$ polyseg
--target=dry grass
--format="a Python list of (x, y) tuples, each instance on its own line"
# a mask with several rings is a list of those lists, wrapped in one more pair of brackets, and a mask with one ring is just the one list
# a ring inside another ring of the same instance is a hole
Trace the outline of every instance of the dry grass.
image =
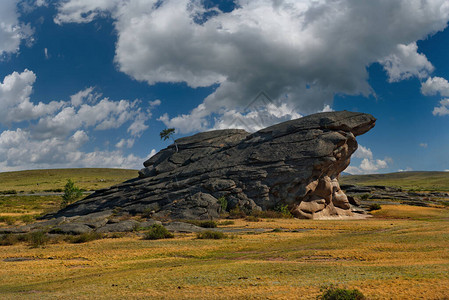
[[(266, 220), (259, 222), (249, 222), (240, 219), (225, 227), (266, 228), (267, 232), (251, 234), (245, 233), (237, 234), (235, 239), (209, 240), (199, 240), (194, 234), (178, 235), (169, 240), (147, 241), (133, 235), (115, 239), (103, 239), (84, 244), (71, 244), (63, 243), (47, 245), (43, 248), (31, 249), (25, 244), (0, 247), (0, 293), (3, 299), (35, 299), (58, 298), (98, 299), (145, 298), (174, 299), (315, 299), (323, 285), (334, 284), (348, 288), (357, 288), (370, 299), (443, 299), (449, 296), (449, 210), (442, 209), (400, 206), (384, 206), (373, 218), (366, 220), (342, 221), (317, 221), (288, 219)], [(3, 260), (20, 257), (33, 259), (13, 262)], [(282, 228), (284, 232), (269, 232), (274, 228)]]

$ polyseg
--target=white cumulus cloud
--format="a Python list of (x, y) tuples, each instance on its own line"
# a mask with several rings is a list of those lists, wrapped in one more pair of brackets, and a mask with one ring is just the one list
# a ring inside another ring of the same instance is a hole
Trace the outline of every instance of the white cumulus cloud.
[(369, 174), (376, 173), (380, 170), (385, 169), (389, 167), (393, 161), (390, 157), (386, 157), (383, 159), (379, 159), (375, 158), (370, 148), (366, 147), (362, 145), (358, 145), (358, 148), (352, 157), (352, 161), (349, 167), (344, 171), (351, 174)]
[(434, 68), (432, 64), (428, 61), (426, 56), (417, 52), (418, 48), (416, 42), (413, 42), (407, 45), (397, 45), (397, 51), (384, 59), (380, 60), (380, 62), (384, 67), (389, 77), (389, 82), (396, 82), (413, 77), (423, 78), (428, 77), (429, 74), (433, 72)]
[(40, 102), (36, 105), (30, 101), (30, 97), (36, 77), (36, 76), (32, 71), (25, 69), (22, 73), (14, 72), (11, 74), (6, 76), (0, 84), (0, 123), (9, 124), (24, 121), (33, 120), (46, 115), (51, 114), (61, 108), (64, 103), (53, 101), (47, 104)]
[(359, 144), (357, 149), (353, 156), (357, 158), (365, 159), (365, 158), (373, 160), (373, 155), (371, 150), (370, 149)]
[(356, 175), (357, 174), (368, 174), (377, 173), (379, 170), (384, 169), (388, 167), (388, 163), (391, 162), (391, 158), (382, 159), (384, 160), (378, 159), (372, 159), (364, 158), (361, 162), (359, 166), (349, 166), (345, 171), (345, 172)]
[(438, 95), (438, 94), (444, 97), (449, 97), (449, 83), (445, 78), (439, 77), (429, 77), (426, 81), (422, 83), (421, 88), (421, 92), (422, 94), (427, 96)]
[(441, 116), (449, 115), (449, 98), (448, 98), (441, 100), (439, 103), (440, 105), (434, 108), (433, 113), (434, 114), (432, 115)]
[[(146, 110), (140, 106), (141, 100), (123, 100), (115, 101), (96, 93), (93, 87), (86, 88), (70, 96), (70, 101), (52, 101), (48, 103), (34, 103), (31, 98), (33, 86), (37, 78), (33, 71), (26, 70), (21, 73), (15, 72), (6, 76), (0, 84), (0, 126), (19, 127), (14, 129), (0, 130), (0, 172), (27, 169), (63, 167), (104, 167), (139, 168), (144, 158), (133, 155), (125, 155), (122, 150), (132, 148), (135, 140), (148, 128), (146, 122), (151, 116), (151, 109), (160, 104), (160, 100), (148, 102)], [(88, 151), (84, 149), (92, 138), (94, 131), (115, 129), (126, 127), (128, 133), (116, 145), (117, 149), (113, 151), (103, 150)], [(22, 122), (27, 121), (25, 126)]]
[(312, 113), (331, 106), (334, 94), (359, 94), (368, 95), (374, 93), (367, 81), (367, 66), (379, 62), (383, 64), (391, 82), (414, 77), (424, 78), (434, 69), (423, 53), (418, 53), (416, 42), (446, 27), (449, 19), (449, 2), (445, 0), (337, 1), (298, 1), (240, 0), (232, 12), (222, 12), (217, 7), (206, 9), (201, 1), (183, 0), (158, 0), (102, 1), (72, 0), (61, 3), (55, 21), (62, 25), (69, 22), (91, 22), (95, 17), (108, 15), (113, 17), (118, 36), (115, 59), (119, 69), (135, 79), (153, 84), (160, 82), (183, 82), (192, 87), (217, 86), (214, 92), (188, 114), (173, 116), (163, 115), (160, 120), (175, 127), (194, 130), (215, 127), (209, 116), (219, 114), (217, 126), (225, 125), (228, 115), (234, 110), (244, 115), (244, 110), (258, 92), (265, 91), (272, 96), (273, 100), (285, 103), (298, 114)]
[(0, 3), (0, 57), (5, 54), (12, 53), (16, 53), (19, 49), (20, 44), (24, 40), (29, 43), (33, 42), (32, 41), (32, 37), (33, 31), (29, 24), (25, 24), (19, 21), (19, 15), (17, 11), (17, 0), (2, 0)]

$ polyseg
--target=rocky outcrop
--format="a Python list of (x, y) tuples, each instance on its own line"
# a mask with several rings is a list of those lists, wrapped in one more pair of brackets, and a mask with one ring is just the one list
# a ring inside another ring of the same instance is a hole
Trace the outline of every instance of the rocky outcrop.
[(341, 187), (345, 192), (351, 204), (365, 208), (369, 208), (373, 203), (382, 204), (403, 204), (417, 206), (447, 206), (449, 198), (449, 193), (443, 192), (419, 192), (403, 190), (401, 188), (377, 185), (369, 186), (359, 186), (346, 184), (341, 186)]
[(46, 217), (70, 217), (95, 213), (113, 209), (134, 215), (143, 213), (159, 219), (209, 219), (219, 217), (223, 204), (227, 204), (227, 210), (237, 207), (248, 212), (260, 210), (274, 209), (280, 206), (287, 206), (294, 216), (309, 219), (348, 216), (352, 215), (350, 203), (338, 184), (338, 176), (349, 164), (351, 155), (357, 148), (356, 136), (365, 133), (375, 125), (375, 118), (368, 114), (341, 111), (316, 114), (272, 126), (251, 134), (243, 130), (234, 129), (205, 132), (176, 140), (177, 148), (173, 144), (143, 163), (145, 168), (139, 172), (139, 177), (107, 189), (100, 190), (54, 214)]

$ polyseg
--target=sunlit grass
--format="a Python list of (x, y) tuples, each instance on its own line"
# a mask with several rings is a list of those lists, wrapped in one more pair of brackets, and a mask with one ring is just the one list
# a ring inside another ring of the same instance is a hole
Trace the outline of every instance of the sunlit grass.
[(27, 193), (31, 192), (62, 191), (68, 179), (74, 181), (77, 186), (85, 190), (94, 190), (108, 187), (139, 176), (136, 170), (116, 169), (94, 168), (81, 168), (77, 169), (60, 169), (38, 170), (34, 170), (11, 172), (4, 172), (0, 173), (0, 192), (8, 191), (23, 192)]
[(360, 175), (341, 176), (340, 180), (340, 184), (350, 184), (366, 186), (367, 185), (378, 185), (399, 187), (407, 190), (428, 191), (449, 191), (449, 172), (401, 172), (397, 173), (382, 174)]
[[(445, 209), (398, 206), (384, 206), (373, 218), (365, 220), (341, 221), (319, 221), (287, 219), (264, 220), (260, 222), (248, 222), (239, 218), (225, 228), (266, 228), (264, 232), (234, 234), (234, 239), (206, 240), (197, 239), (195, 234), (177, 234), (174, 239), (162, 240), (144, 240), (141, 236), (131, 235), (116, 239), (102, 239), (83, 244), (70, 244), (63, 242), (32, 249), (24, 243), (11, 246), (0, 247), (0, 293), (4, 299), (55, 298), (59, 297), (100, 299), (137, 298), (195, 299), (285, 298), (314, 299), (320, 292), (321, 286), (333, 284), (352, 289), (357, 288), (370, 299), (443, 299), (449, 295), (449, 210)], [(5, 262), (4, 259), (21, 257), (34, 259), (18, 262)], [(272, 232), (272, 228), (282, 228), (283, 232)]]

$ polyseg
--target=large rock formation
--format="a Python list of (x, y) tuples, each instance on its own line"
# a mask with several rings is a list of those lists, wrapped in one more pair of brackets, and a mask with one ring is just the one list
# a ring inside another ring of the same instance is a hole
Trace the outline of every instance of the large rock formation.
[(286, 205), (295, 217), (312, 219), (335, 217), (352, 215), (347, 197), (339, 187), (338, 176), (349, 164), (351, 154), (358, 148), (355, 136), (365, 133), (375, 125), (375, 118), (367, 114), (343, 111), (316, 114), (272, 126), (251, 134), (243, 130), (232, 129), (205, 132), (176, 140), (179, 151), (172, 145), (161, 151), (144, 163), (145, 168), (139, 172), (140, 177), (107, 189), (100, 190), (85, 198), (48, 217), (67, 217), (89, 214), (114, 209), (133, 214), (145, 213), (150, 214), (155, 218), (184, 219), (206, 219), (218, 217), (221, 209), (219, 198), (227, 200), (228, 210), (237, 207), (248, 212), (259, 210), (273, 209), (280, 205)]

